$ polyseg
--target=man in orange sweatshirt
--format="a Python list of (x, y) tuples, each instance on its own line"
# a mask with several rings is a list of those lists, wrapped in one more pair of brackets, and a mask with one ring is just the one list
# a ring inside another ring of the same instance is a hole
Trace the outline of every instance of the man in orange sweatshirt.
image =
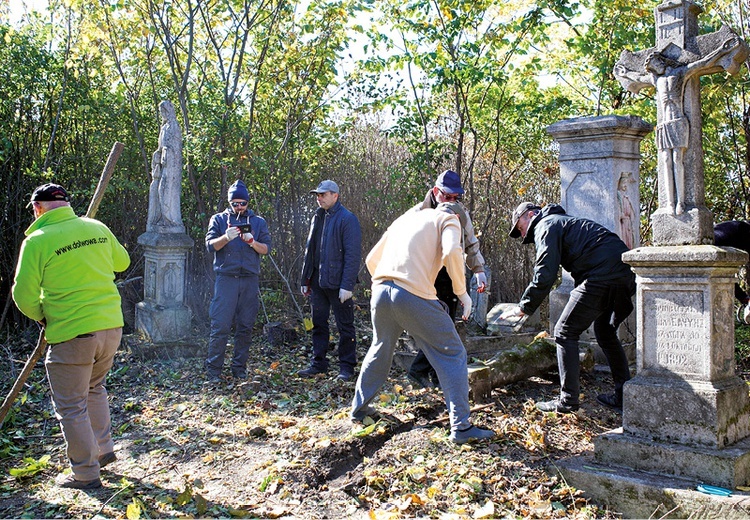
[(467, 319), (471, 312), (471, 299), (466, 291), (460, 221), (457, 216), (444, 211), (440, 206), (419, 211), (408, 211), (394, 222), (367, 256), (366, 265), (372, 276), (371, 313), (373, 328), (373, 341), (364, 360), (357, 382), (351, 412), (351, 419), (359, 422), (377, 413), (369, 404), (377, 396), (389, 373), (397, 340), (403, 330), (408, 332), (436, 370), (450, 415), (451, 440), (459, 444), (494, 437), (493, 431), (472, 426), (469, 417), (467, 354), (453, 323), (437, 296), (434, 281), (439, 270), (445, 266), (453, 283), (453, 290), (463, 306), (462, 318)]

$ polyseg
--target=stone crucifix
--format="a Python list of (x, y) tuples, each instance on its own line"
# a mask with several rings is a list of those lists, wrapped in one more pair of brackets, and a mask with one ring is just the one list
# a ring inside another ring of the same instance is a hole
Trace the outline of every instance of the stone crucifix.
[[(697, 17), (703, 10), (690, 0), (672, 0), (655, 7), (656, 31), (656, 45), (652, 48), (637, 52), (623, 51), (614, 69), (615, 75), (625, 89), (636, 94), (645, 87), (652, 87), (656, 90), (657, 112), (656, 141), (658, 152), (658, 174), (659, 208), (654, 215), (654, 245), (676, 245), (710, 243), (713, 239), (711, 214), (704, 206), (705, 198), (703, 172), (702, 126), (699, 76), (725, 71), (735, 75), (748, 55), (748, 46), (732, 30), (725, 26), (713, 33), (698, 36)], [(668, 217), (659, 219), (659, 215)]]

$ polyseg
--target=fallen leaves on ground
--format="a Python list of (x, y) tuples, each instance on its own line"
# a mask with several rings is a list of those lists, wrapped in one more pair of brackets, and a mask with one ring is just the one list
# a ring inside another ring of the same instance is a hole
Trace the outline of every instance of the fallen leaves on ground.
[[(539, 377), (492, 391), (491, 406), (472, 414), (473, 423), (496, 430), (495, 440), (458, 446), (448, 440), (447, 422), (435, 421), (446, 414), (441, 391), (414, 389), (396, 366), (373, 406), (388, 419), (355, 426), (347, 418), (355, 383), (336, 380), (336, 352), (329, 352), (333, 367), (328, 377), (298, 378), (295, 372), (308, 364), (305, 343), (272, 347), (257, 337), (251, 353), (250, 379), (243, 381), (225, 380), (217, 386), (204, 385), (201, 358), (145, 359), (134, 357), (131, 347), (139, 338), (128, 336), (108, 380), (118, 460), (102, 471), (103, 488), (86, 492), (55, 488), (53, 476), (67, 467), (62, 437), (51, 410), (43, 369), (36, 368), (29, 384), (32, 392), (3, 427), (2, 436), (13, 441), (0, 441), (0, 517), (175, 518), (204, 517), (262, 518), (502, 518), (616, 518), (615, 514), (587, 503), (580, 491), (567, 487), (554, 468), (555, 460), (592, 451), (591, 436), (619, 426), (620, 417), (595, 405), (594, 396), (612, 384), (604, 375), (583, 375), (584, 402), (581, 411), (567, 416), (536, 412), (533, 401), (554, 397), (557, 383)], [(10, 474), (10, 469), (28, 467), (28, 475)], [(369, 343), (365, 339), (358, 346), (361, 360)]]

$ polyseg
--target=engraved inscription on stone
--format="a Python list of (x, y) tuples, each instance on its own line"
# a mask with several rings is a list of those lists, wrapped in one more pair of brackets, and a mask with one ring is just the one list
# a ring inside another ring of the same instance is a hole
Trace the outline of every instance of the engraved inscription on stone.
[(704, 313), (703, 293), (699, 291), (676, 291), (668, 293), (646, 293), (646, 307), (655, 311), (646, 316), (646, 326), (644, 330), (646, 342), (646, 368), (659, 368), (685, 375), (703, 375), (705, 362), (704, 347), (707, 343), (706, 317)]

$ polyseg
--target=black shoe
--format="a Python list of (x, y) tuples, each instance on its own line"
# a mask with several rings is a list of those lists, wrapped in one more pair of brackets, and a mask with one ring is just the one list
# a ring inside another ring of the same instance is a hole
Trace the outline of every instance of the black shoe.
[(55, 480), (56, 485), (60, 487), (74, 489), (94, 489), (102, 487), (101, 479), (97, 478), (92, 480), (76, 480), (73, 474), (60, 474)]
[(472, 426), (462, 431), (452, 431), (449, 438), (455, 443), (459, 444), (493, 438), (496, 435), (494, 431), (487, 429)]
[(430, 379), (429, 375), (425, 373), (415, 373), (409, 372), (406, 377), (415, 385), (421, 388), (431, 389), (435, 387), (435, 386)]
[(536, 403), (536, 408), (543, 412), (552, 412), (563, 413), (565, 414), (574, 412), (579, 409), (579, 405), (569, 405), (564, 403), (559, 398), (549, 401)]
[(342, 371), (338, 374), (337, 379), (343, 381), (349, 381), (353, 378), (354, 374), (352, 372)]
[(240, 372), (233, 374), (233, 378), (237, 380), (243, 381), (247, 380), (247, 373), (245, 372)]
[(618, 412), (621, 413), (623, 408), (622, 403), (622, 399), (617, 398), (616, 394), (612, 393), (613, 394), (599, 394), (596, 398), (597, 402)]
[(323, 374), (327, 373), (327, 371), (322, 369), (316, 368), (311, 366), (305, 369), (298, 371), (297, 374), (298, 376), (307, 377), (312, 377), (318, 374)]
[(100, 456), (98, 459), (100, 469), (103, 468), (111, 463), (116, 462), (117, 458), (114, 452), (110, 452)]

